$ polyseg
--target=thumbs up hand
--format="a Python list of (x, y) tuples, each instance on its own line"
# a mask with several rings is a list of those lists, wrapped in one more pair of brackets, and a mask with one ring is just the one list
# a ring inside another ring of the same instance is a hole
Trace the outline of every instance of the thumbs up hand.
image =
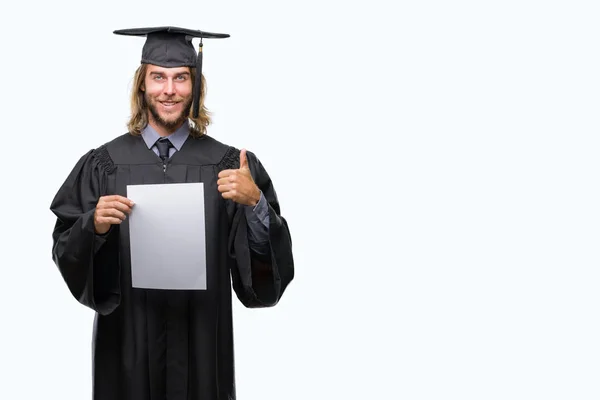
[(240, 153), (240, 169), (230, 169), (221, 171), (218, 175), (218, 190), (225, 199), (230, 199), (238, 203), (246, 205), (255, 206), (260, 199), (260, 190), (255, 183), (252, 178), (246, 154), (246, 150), (242, 149)]

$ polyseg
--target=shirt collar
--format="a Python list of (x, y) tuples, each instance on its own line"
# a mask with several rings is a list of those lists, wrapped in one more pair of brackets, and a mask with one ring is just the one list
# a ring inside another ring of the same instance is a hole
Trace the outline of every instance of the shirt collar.
[[(189, 123), (187, 119), (179, 129), (170, 135), (167, 136), (175, 148), (179, 151), (183, 145), (189, 135)], [(156, 142), (161, 137), (148, 123), (143, 130), (141, 135), (145, 143), (150, 150)]]

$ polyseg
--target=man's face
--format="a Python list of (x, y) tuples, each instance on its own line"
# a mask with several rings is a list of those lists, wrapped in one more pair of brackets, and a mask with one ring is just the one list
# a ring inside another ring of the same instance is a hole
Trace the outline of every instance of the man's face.
[(179, 127), (182, 122), (188, 117), (191, 105), (193, 100), (192, 95), (192, 82), (189, 67), (168, 68), (158, 67), (160, 66), (149, 65), (147, 69), (143, 88), (145, 99), (148, 105), (150, 113), (149, 117), (151, 121), (169, 130), (173, 130)]

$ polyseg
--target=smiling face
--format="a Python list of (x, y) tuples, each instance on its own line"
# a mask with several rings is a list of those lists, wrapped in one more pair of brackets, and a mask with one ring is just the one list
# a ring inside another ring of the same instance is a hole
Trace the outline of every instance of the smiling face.
[(148, 106), (148, 122), (159, 134), (164, 135), (172, 133), (181, 126), (184, 121), (188, 118), (192, 102), (192, 78), (188, 67), (169, 68), (165, 68), (153, 65), (148, 65), (142, 89), (146, 103)]

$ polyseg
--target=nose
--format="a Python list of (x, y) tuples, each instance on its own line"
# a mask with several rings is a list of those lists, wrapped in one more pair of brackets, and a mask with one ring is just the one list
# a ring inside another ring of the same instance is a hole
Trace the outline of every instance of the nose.
[(164, 86), (164, 90), (166, 95), (173, 95), (175, 92), (175, 85), (172, 78), (168, 78)]

